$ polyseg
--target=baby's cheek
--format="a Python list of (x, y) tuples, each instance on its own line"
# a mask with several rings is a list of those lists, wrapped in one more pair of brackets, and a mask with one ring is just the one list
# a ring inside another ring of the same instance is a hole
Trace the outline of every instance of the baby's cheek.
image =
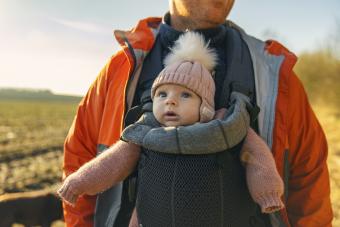
[(161, 124), (165, 123), (164, 122), (162, 118), (162, 114), (158, 111), (153, 110), (153, 113), (157, 121)]

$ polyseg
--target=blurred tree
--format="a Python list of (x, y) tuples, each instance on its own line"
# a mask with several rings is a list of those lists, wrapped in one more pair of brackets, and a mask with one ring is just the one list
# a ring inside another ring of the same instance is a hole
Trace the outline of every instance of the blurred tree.
[(312, 103), (319, 104), (327, 104), (337, 106), (340, 104), (339, 98), (340, 96), (340, 59), (337, 58), (330, 49), (325, 48), (325, 49), (317, 51), (311, 52), (305, 52), (299, 56), (299, 60), (294, 70), (297, 73), (304, 84), (307, 92), (310, 98)]
[(340, 19), (338, 18), (335, 22), (334, 30), (331, 32), (330, 37), (329, 44), (328, 48), (333, 55), (337, 58), (340, 59)]
[(321, 104), (332, 105), (337, 108), (339, 107), (340, 103), (339, 96), (340, 98), (340, 18), (335, 23), (334, 29), (329, 34), (323, 45), (318, 50), (311, 52), (305, 52), (300, 55), (297, 65), (295, 66), (295, 70), (304, 84), (308, 94), (312, 103), (317, 104)]

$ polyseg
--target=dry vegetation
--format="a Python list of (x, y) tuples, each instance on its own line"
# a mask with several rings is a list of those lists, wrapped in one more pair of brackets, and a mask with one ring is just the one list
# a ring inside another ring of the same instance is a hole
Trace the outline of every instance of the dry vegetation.
[(335, 217), (333, 221), (333, 227), (339, 227), (340, 225), (340, 165), (340, 134), (339, 130), (340, 122), (340, 113), (339, 109), (332, 109), (319, 105), (321, 106), (315, 106), (315, 111), (326, 134), (328, 142), (329, 148), (328, 165), (330, 173), (331, 183), (331, 196), (334, 215)]
[[(339, 129), (340, 125), (340, 59), (334, 56), (331, 51), (324, 50), (311, 53), (306, 53), (301, 55), (295, 70), (300, 77), (304, 84), (309, 97), (312, 103), (313, 108), (325, 132), (328, 141), (329, 149), (328, 163), (329, 167), (331, 182), (331, 196), (334, 215), (333, 226), (336, 227), (340, 227), (340, 133)], [(339, 49), (338, 47), (334, 49)]]
[(38, 101), (0, 100), (0, 190), (0, 194), (11, 192), (26, 191), (45, 188), (59, 181), (61, 176), (60, 172), (62, 155), (62, 144), (73, 117), (76, 106), (75, 102), (54, 102)]
[[(60, 182), (61, 176), (62, 154), (62, 145), (73, 118), (79, 98), (75, 101), (41, 100), (40, 101), (16, 99), (2, 99), (0, 98), (0, 195), (5, 193), (29, 191), (55, 187)], [(54, 223), (54, 227), (63, 226), (62, 222), (58, 221)], [(22, 225), (14, 225), (18, 227)]]
[[(26, 191), (40, 189), (52, 186), (58, 182), (61, 176), (62, 144), (75, 112), (76, 106), (76, 102), (72, 101), (34, 101), (0, 100), (0, 195), (7, 192)], [(333, 226), (340, 227), (340, 132), (337, 130), (340, 125), (340, 113), (338, 97), (340, 97), (340, 60), (334, 57), (328, 51), (320, 51), (318, 52), (302, 54), (295, 70), (302, 80), (313, 105), (315, 111), (326, 133), (329, 145), (329, 156), (328, 161), (331, 179), (332, 201), (335, 217)], [(53, 226), (63, 226), (62, 221)]]

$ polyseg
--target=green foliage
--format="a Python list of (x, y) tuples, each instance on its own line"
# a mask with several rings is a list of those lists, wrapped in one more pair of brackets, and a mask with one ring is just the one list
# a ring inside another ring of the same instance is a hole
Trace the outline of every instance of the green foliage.
[(301, 54), (298, 62), (294, 69), (303, 83), (310, 99), (313, 104), (322, 104), (331, 105), (337, 107), (340, 103), (339, 99), (340, 95), (340, 60), (338, 59), (328, 51), (324, 50), (314, 52)]

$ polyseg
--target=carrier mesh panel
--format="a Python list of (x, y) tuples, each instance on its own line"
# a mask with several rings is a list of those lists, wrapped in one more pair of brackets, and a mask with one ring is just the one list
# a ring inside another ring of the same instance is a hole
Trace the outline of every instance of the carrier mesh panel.
[[(173, 177), (174, 163), (173, 158), (170, 158), (164, 155), (156, 155), (159, 157), (156, 157), (150, 153), (147, 154), (143, 153), (139, 162), (138, 177), (138, 191), (136, 204), (138, 212), (138, 218), (144, 226), (172, 226), (171, 219), (171, 187), (170, 187)], [(161, 167), (162, 171), (155, 171)]]
[(218, 154), (189, 156), (164, 154), (145, 150), (142, 154), (139, 167), (137, 205), (138, 221), (145, 227), (164, 227), (168, 226), (175, 227), (205, 227), (209, 226), (214, 227), (232, 227), (265, 226), (261, 220), (255, 222), (257, 214), (256, 204), (252, 200), (246, 187), (245, 172), (239, 161), (238, 151), (226, 151)]
[[(218, 226), (219, 221), (221, 218), (221, 209), (222, 203), (220, 195), (220, 189), (221, 185), (220, 183), (218, 166), (217, 164), (215, 155), (211, 156), (200, 156), (200, 158), (195, 158), (192, 156), (179, 156), (175, 157), (176, 163), (173, 179), (173, 204), (174, 210), (173, 215), (173, 219), (174, 226)], [(216, 212), (207, 212), (210, 210), (215, 211)]]

